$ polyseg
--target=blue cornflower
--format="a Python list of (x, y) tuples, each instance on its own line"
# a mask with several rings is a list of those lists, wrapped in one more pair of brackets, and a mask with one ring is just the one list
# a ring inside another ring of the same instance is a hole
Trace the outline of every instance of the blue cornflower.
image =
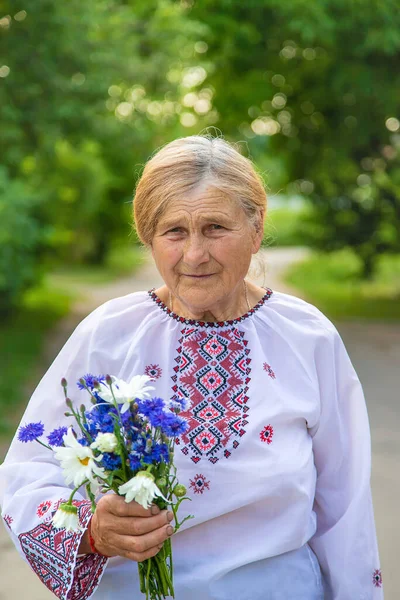
[(190, 399), (182, 396), (175, 396), (170, 400), (169, 405), (172, 410), (185, 411), (186, 411), (190, 408), (191, 404)]
[(34, 441), (38, 438), (42, 436), (44, 432), (44, 425), (40, 422), (35, 423), (29, 423), (26, 425), (19, 428), (18, 436), (18, 440), (25, 443), (27, 442)]
[(138, 412), (145, 416), (150, 417), (153, 413), (157, 413), (165, 407), (165, 403), (162, 398), (154, 397), (154, 398), (143, 400), (138, 400)]
[(142, 464), (141, 463), (141, 457), (134, 453), (130, 453), (128, 459), (129, 457), (129, 462), (130, 468), (134, 471), (135, 471), (141, 468)]
[(163, 433), (169, 437), (175, 437), (181, 435), (186, 432), (188, 428), (188, 424), (186, 420), (174, 415), (171, 413), (172, 418), (166, 425), (162, 426)]
[(149, 415), (150, 424), (154, 427), (161, 427), (163, 431), (164, 428), (174, 421), (175, 417), (171, 412), (167, 413), (162, 410), (157, 411), (159, 412), (154, 412)]
[(129, 411), (125, 411), (124, 413), (121, 413), (121, 420), (125, 428), (131, 425), (134, 425), (134, 421), (132, 416)]
[(142, 437), (138, 437), (136, 441), (133, 443), (131, 448), (132, 452), (140, 453), (144, 452), (144, 450), (146, 446), (146, 440)]
[(62, 446), (63, 444), (63, 437), (67, 432), (68, 428), (64, 426), (65, 427), (60, 427), (53, 430), (47, 437), (48, 441), (51, 446)]
[(94, 423), (90, 422), (83, 424), (84, 429), (88, 432), (90, 436), (94, 438), (97, 434), (98, 432)]
[[(95, 376), (89, 373), (80, 378), (85, 381), (86, 386), (91, 390), (95, 389), (94, 388), (94, 382), (96, 381), (100, 383), (104, 382), (105, 380), (105, 376), (103, 375)], [(84, 385), (79, 381), (77, 383), (79, 389), (86, 389)]]
[(160, 463), (162, 458), (164, 462), (169, 462), (169, 453), (167, 444), (163, 443), (162, 444), (154, 442), (153, 443), (150, 451), (145, 453), (143, 456), (143, 462), (147, 464), (156, 463)]
[(161, 444), (160, 445), (160, 452), (162, 459), (163, 457), (164, 462), (168, 463), (169, 461), (169, 449), (167, 444), (163, 443)]
[(108, 453), (104, 452), (103, 454), (102, 463), (105, 469), (109, 471), (113, 471), (118, 469), (120, 468), (122, 464), (120, 456), (114, 453)]
[(106, 411), (102, 411), (100, 406), (96, 406), (91, 410), (86, 412), (86, 416), (88, 423), (89, 429), (97, 432), (108, 433), (112, 433), (114, 430), (114, 420), (111, 415), (116, 413), (115, 409)]

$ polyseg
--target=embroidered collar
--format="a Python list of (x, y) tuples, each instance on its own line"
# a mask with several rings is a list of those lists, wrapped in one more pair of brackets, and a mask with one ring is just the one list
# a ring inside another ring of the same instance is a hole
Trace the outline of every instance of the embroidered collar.
[(236, 319), (216, 322), (201, 321), (193, 319), (187, 319), (170, 310), (164, 302), (159, 298), (155, 292), (155, 287), (147, 291), (151, 298), (159, 307), (162, 310), (170, 317), (182, 323), (203, 327), (210, 327), (214, 328), (228, 326), (241, 322), (253, 315), (271, 296), (273, 292), (270, 288), (263, 288), (267, 291), (257, 304), (246, 313)]

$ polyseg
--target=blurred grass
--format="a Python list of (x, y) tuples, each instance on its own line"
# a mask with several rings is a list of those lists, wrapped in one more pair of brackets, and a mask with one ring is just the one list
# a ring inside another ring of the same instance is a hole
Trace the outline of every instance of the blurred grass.
[(138, 247), (118, 245), (109, 253), (104, 267), (70, 266), (47, 274), (42, 283), (26, 293), (19, 307), (5, 321), (0, 323), (0, 442), (5, 443), (14, 432), (23, 407), (33, 390), (30, 382), (37, 379), (37, 373), (45, 342), (47, 337), (58, 321), (69, 313), (75, 300), (82, 296), (86, 287), (106, 284), (133, 273), (140, 267), (144, 259), (143, 251)]
[(387, 321), (400, 321), (400, 255), (383, 255), (378, 258), (376, 274), (371, 281), (360, 280), (361, 261), (350, 248), (331, 253), (317, 253), (303, 262), (294, 264), (285, 274), (285, 282), (299, 290), (307, 300), (314, 304), (331, 319), (369, 319)]
[(47, 285), (43, 285), (32, 290), (26, 294), (18, 310), (14, 311), (5, 323), (0, 323), (0, 362), (2, 366), (0, 373), (0, 439), (10, 436), (15, 428), (16, 415), (20, 413), (20, 405), (27, 400), (25, 392), (28, 382), (33, 379), (36, 364), (41, 353), (46, 335), (59, 320), (69, 312), (74, 296), (65, 291), (55, 290)]
[(93, 285), (98, 285), (110, 283), (122, 277), (130, 275), (138, 269), (143, 264), (145, 255), (141, 247), (137, 246), (127, 246), (122, 244), (118, 244), (112, 248), (107, 257), (104, 265), (100, 266), (81, 265), (67, 266), (63, 268), (59, 268), (47, 275), (46, 279), (49, 285), (63, 287), (74, 290), (79, 290), (83, 287)]

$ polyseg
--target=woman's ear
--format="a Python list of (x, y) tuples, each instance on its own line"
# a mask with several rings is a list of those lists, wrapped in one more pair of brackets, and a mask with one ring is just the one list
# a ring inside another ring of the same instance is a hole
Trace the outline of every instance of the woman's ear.
[(258, 218), (255, 225), (255, 234), (253, 238), (253, 253), (256, 254), (260, 248), (264, 235), (264, 223), (265, 209), (259, 209), (259, 213)]

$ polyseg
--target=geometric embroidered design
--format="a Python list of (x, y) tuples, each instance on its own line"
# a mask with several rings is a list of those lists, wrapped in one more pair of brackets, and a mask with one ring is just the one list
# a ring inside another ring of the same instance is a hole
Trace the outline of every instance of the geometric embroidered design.
[(264, 361), (263, 367), (266, 372), (267, 370), (268, 375), (272, 378), (274, 379), (276, 378), (275, 374), (270, 365), (265, 362)]
[(263, 288), (266, 290), (264, 295), (257, 304), (250, 309), (247, 313), (235, 319), (218, 322), (206, 322), (193, 319), (187, 319), (176, 314), (159, 298), (155, 292), (154, 286), (152, 289), (148, 290), (148, 294), (158, 307), (162, 310), (171, 318), (186, 325), (193, 325), (206, 329), (210, 328), (215, 329), (233, 325), (242, 322), (251, 316), (264, 305), (266, 301), (270, 298), (273, 292), (270, 288)]
[[(84, 600), (92, 594), (97, 585), (107, 559), (94, 553), (78, 559), (75, 566), (74, 558), (80, 543), (82, 532), (67, 531), (63, 529), (57, 529), (50, 523), (41, 523), (31, 531), (18, 535), (21, 546), (32, 569), (49, 589), (58, 597), (66, 597), (70, 600)], [(73, 501), (74, 505), (78, 507), (78, 516), (81, 526), (85, 529), (92, 514), (90, 501)]]
[(196, 475), (193, 480), (190, 480), (190, 485), (189, 487), (193, 489), (195, 494), (203, 494), (205, 490), (206, 489), (210, 489), (210, 482), (206, 480), (205, 476), (201, 474), (196, 474)]
[(48, 512), (50, 509), (52, 505), (52, 503), (49, 499), (48, 501), (45, 501), (40, 504), (39, 505), (36, 512), (37, 512), (37, 516), (40, 518), (44, 517)]
[(245, 333), (233, 326), (222, 330), (199, 330), (194, 327), (184, 327), (181, 332), (175, 361), (172, 392), (191, 400), (191, 407), (185, 411), (181, 411), (180, 415), (188, 421), (189, 429), (180, 438), (181, 451), (196, 464), (205, 456), (213, 465), (222, 457), (228, 458), (234, 449), (238, 447), (240, 438), (245, 434), (248, 416), (247, 395), (250, 378), (250, 362), (248, 342), (244, 337)]
[(162, 374), (162, 370), (158, 364), (150, 364), (146, 366), (144, 371), (146, 375), (150, 377), (154, 380), (160, 378)]
[(7, 515), (4, 515), (3, 519), (6, 524), (11, 531), (11, 525), (13, 521), (13, 519), (10, 515), (6, 514)]
[(260, 433), (260, 437), (261, 441), (266, 442), (269, 444), (273, 441), (272, 440), (274, 432), (273, 428), (270, 424), (264, 427), (264, 428)]
[(374, 587), (382, 587), (382, 582), (383, 584), (381, 571), (380, 569), (376, 569), (373, 574), (373, 579), (372, 579)]

